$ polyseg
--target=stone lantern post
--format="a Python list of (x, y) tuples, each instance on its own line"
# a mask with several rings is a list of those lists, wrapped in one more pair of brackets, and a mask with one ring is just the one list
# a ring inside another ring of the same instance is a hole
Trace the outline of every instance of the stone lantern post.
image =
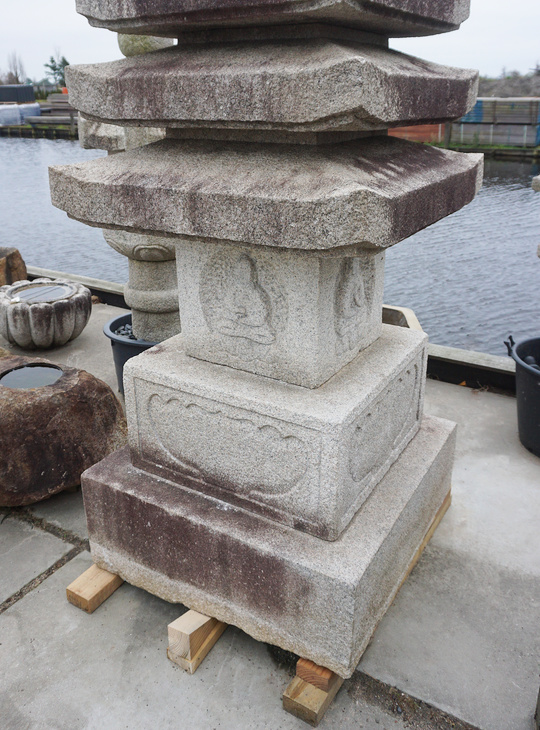
[[(128, 258), (129, 278), (124, 293), (126, 302), (131, 309), (133, 333), (137, 338), (151, 342), (159, 342), (180, 332), (176, 272), (175, 245), (163, 237), (104, 230), (105, 241), (119, 253)], [(110, 154), (136, 148), (165, 138), (165, 128), (123, 126), (96, 121), (79, 114), (79, 140), (82, 147), (88, 149), (105, 149)], [(118, 41), (120, 49), (124, 56), (129, 57), (164, 49), (174, 45), (174, 39), (148, 36), (118, 34)]]
[(411, 143), (387, 135), (390, 127), (429, 121), (440, 123), (462, 116), (475, 102), (477, 73), (428, 63), (387, 49), (389, 37), (433, 34), (456, 29), (468, 15), (468, 1), (374, 0), (356, 3), (275, 3), (268, 0), (170, 2), (166, 0), (78, 0), (77, 8), (93, 25), (125, 33), (177, 36), (179, 46), (109, 63), (68, 68), (70, 101), (88, 118), (119, 125), (165, 127), (168, 135), (163, 141), (86, 163), (51, 168), (52, 202), (76, 219), (117, 232), (164, 237), (176, 247), (182, 332), (129, 362), (124, 375), (130, 445), (86, 472), (84, 490), (92, 555), (97, 564), (158, 595), (242, 628), (254, 637), (281, 646), (346, 677), (350, 676), (431, 525), (449, 502), (455, 424), (422, 415), (428, 338), (421, 332), (381, 325), (384, 250), (463, 206), (473, 198), (482, 178), (482, 157)]

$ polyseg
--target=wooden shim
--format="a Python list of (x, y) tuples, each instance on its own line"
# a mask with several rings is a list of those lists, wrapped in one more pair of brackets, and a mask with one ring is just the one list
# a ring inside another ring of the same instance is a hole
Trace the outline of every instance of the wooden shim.
[(168, 626), (168, 645), (167, 654), (169, 659), (191, 674), (193, 674), (225, 630), (227, 624), (194, 611), (190, 610), (177, 619)]
[(399, 590), (408, 577), (418, 561), (423, 551), (429, 542), (435, 531), (451, 504), (451, 492), (448, 492), (442, 504), (434, 518), (421, 544), (414, 555), (400, 584), (396, 592), (396, 596)]
[(80, 576), (68, 586), (66, 590), (67, 600), (74, 605), (91, 614), (95, 610), (124, 582), (121, 577), (106, 570), (100, 568), (94, 564)]
[(340, 688), (344, 680), (336, 674), (336, 679), (328, 692), (326, 692), (296, 676), (292, 680), (285, 691), (282, 698), (284, 710), (296, 716), (315, 727), (317, 726)]
[(297, 663), (296, 668), (296, 675), (308, 683), (326, 692), (330, 690), (335, 682), (339, 679), (338, 675), (326, 668), (316, 664), (311, 660), (300, 658)]

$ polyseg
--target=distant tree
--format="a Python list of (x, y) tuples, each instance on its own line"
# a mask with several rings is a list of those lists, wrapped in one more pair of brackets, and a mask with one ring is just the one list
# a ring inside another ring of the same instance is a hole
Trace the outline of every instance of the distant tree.
[(516, 71), (510, 71), (504, 70), (504, 75), (498, 78), (480, 77), (479, 86), (479, 97), (533, 97), (540, 96), (540, 66), (538, 63), (535, 68), (528, 73), (522, 74)]
[(46, 71), (46, 75), (52, 82), (59, 86), (65, 86), (65, 68), (70, 64), (64, 56), (60, 56), (60, 52), (56, 51), (56, 55), (50, 57), (49, 63), (44, 64)]
[(8, 55), (7, 62), (7, 72), (4, 77), (4, 83), (9, 84), (22, 84), (25, 82), (26, 74), (23, 63), (20, 57), (16, 52), (13, 52)]

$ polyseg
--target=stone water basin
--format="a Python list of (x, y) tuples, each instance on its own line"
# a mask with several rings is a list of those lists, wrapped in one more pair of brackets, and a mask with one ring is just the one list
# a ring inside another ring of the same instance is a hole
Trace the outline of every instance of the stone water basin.
[(0, 358), (0, 506), (20, 506), (37, 502), (65, 489), (78, 485), (83, 471), (125, 443), (127, 429), (121, 406), (109, 386), (86, 371), (67, 366), (54, 364), (45, 359), (20, 356)]

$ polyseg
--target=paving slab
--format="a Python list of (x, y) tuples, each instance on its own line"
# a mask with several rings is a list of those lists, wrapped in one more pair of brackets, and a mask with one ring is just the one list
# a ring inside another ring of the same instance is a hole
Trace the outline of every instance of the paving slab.
[(0, 523), (0, 603), (6, 600), (30, 581), (48, 568), (72, 549), (72, 546), (51, 535), (28, 524), (13, 518), (5, 518)]
[(88, 537), (87, 527), (82, 495), (82, 491), (78, 489), (73, 492), (69, 491), (61, 493), (41, 502), (35, 504), (28, 507), (28, 510), (34, 515), (55, 526), (73, 533), (82, 540)]
[(360, 670), (485, 730), (530, 730), (539, 685), (540, 621), (540, 534), (537, 521), (540, 514), (540, 461), (521, 446), (517, 434), (515, 398), (428, 380), (426, 392), (426, 412), (445, 416), (458, 422), (458, 438), (453, 481), (453, 503), (421, 559), (381, 623), (359, 666)]
[[(229, 627), (195, 675), (188, 675), (166, 658), (167, 625), (185, 611), (184, 607), (165, 602), (124, 583), (94, 614), (89, 615), (69, 604), (65, 597), (65, 587), (91, 564), (90, 554), (83, 552), (0, 616), (0, 675), (5, 678), (0, 687), (3, 729), (18, 730), (49, 728), (72, 730), (102, 728), (108, 729), (177, 728), (187, 725), (195, 730), (251, 728), (303, 730), (306, 724), (281, 710), (281, 695), (291, 678), (288, 670), (276, 665), (264, 645), (255, 641), (239, 630)], [(406, 728), (403, 721), (363, 702), (348, 692), (346, 684), (328, 711), (324, 721), (327, 728), (375, 728), (385, 730)]]
[(458, 422), (457, 452), (453, 473), (453, 506), (437, 531), (434, 544), (496, 565), (540, 578), (540, 532), (538, 528), (540, 512), (540, 460), (521, 445), (518, 436), (516, 398), (435, 381), (427, 380), (425, 412)]

